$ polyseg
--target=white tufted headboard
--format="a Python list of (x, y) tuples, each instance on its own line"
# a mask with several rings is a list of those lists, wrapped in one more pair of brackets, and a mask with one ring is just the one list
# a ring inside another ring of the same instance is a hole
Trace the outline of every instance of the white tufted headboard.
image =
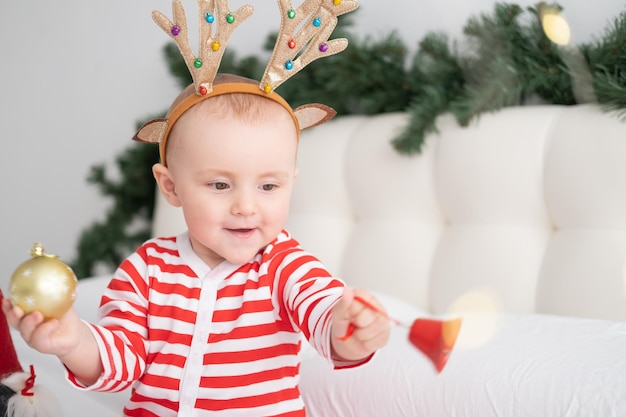
[[(408, 121), (405, 114), (343, 117), (303, 133), (299, 153), (299, 172), (287, 227), (299, 241), (349, 284), (395, 295), (433, 313), (442, 314), (454, 307), (482, 309), (487, 302), (503, 311), (517, 313), (539, 312), (626, 321), (626, 283), (624, 277), (626, 254), (626, 123), (594, 106), (534, 106), (511, 108), (485, 115), (465, 129), (449, 116), (438, 119), (438, 134), (429, 135), (424, 151), (418, 156), (400, 156), (389, 143)], [(160, 198), (156, 206), (154, 234), (174, 234), (185, 227), (179, 211), (168, 209)]]

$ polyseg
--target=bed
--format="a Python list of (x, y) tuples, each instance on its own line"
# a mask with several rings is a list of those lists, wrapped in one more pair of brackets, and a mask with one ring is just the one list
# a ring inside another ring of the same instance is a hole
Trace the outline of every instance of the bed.
[[(406, 324), (419, 317), (462, 317), (463, 323), (456, 345), (441, 374), (408, 340), (406, 327), (393, 326), (390, 342), (367, 366), (334, 372), (308, 345), (302, 350), (301, 387), (309, 415), (316, 417), (515, 417), (520, 416), (600, 417), (626, 416), (626, 123), (593, 105), (516, 107), (485, 115), (467, 127), (460, 127), (449, 115), (440, 118), (421, 155), (399, 155), (388, 142), (408, 123), (406, 113), (343, 117), (303, 133), (299, 153), (299, 172), (287, 229), (350, 286), (372, 289), (393, 316)], [(64, 405), (67, 416), (119, 416), (127, 394), (80, 393), (61, 381), (63, 371), (57, 360), (32, 351), (18, 338), (14, 338), (23, 364), (35, 363), (39, 383), (51, 389)], [(80, 279), (76, 306), (86, 320), (95, 320), (96, 306), (108, 276)], [(182, 215), (157, 199), (153, 229), (155, 235), (175, 234), (184, 229)]]

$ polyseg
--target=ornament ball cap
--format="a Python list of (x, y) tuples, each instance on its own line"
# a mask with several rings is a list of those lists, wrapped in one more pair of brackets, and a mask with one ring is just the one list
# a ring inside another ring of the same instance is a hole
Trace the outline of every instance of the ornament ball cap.
[(42, 243), (36, 241), (30, 251), (30, 253), (33, 258), (42, 256), (52, 258), (58, 258), (56, 257), (58, 256), (45, 253), (45, 251)]

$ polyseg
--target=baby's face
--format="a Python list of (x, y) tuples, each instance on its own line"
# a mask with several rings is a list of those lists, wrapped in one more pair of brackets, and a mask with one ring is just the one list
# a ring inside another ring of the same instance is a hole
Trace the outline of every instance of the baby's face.
[(282, 230), (287, 219), (291, 194), (296, 174), (297, 135), (292, 119), (284, 109), (277, 106), (259, 120), (244, 122), (232, 116), (212, 117), (186, 117), (179, 120), (176, 127), (176, 142), (174, 151), (168, 154), (169, 168), (188, 228), (194, 250), (211, 268), (225, 260), (235, 264), (247, 263)]

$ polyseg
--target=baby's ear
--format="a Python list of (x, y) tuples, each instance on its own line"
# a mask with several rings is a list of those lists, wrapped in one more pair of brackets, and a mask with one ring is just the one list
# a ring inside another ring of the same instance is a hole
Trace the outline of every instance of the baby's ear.
[(153, 166), (153, 174), (157, 183), (159, 189), (161, 193), (164, 197), (172, 206), (176, 207), (180, 207), (181, 205), (180, 201), (177, 195), (176, 190), (175, 184), (169, 169), (160, 163), (158, 163)]
[(293, 111), (300, 125), (300, 129), (302, 130), (322, 124), (331, 119), (336, 115), (336, 111), (334, 109), (322, 104), (314, 103), (312, 104), (306, 104), (298, 107)]

